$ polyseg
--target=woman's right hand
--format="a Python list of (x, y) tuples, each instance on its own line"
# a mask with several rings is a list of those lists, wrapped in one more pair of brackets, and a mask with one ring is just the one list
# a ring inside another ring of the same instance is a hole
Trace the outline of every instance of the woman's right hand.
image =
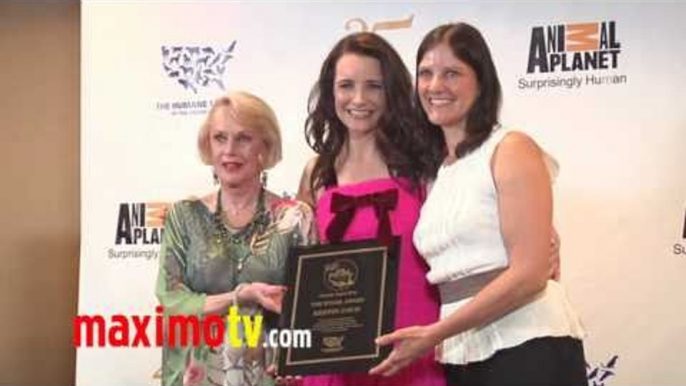
[(413, 326), (402, 328), (391, 333), (381, 336), (376, 339), (376, 344), (380, 346), (393, 345), (393, 349), (386, 359), (378, 365), (370, 370), (368, 374), (387, 376), (391, 376), (407, 366), (418, 358), (437, 346), (443, 340), (439, 337), (438, 322), (431, 325), (421, 326)]
[(244, 287), (238, 289), (236, 295), (238, 303), (246, 303), (246, 302), (258, 304), (265, 309), (276, 313), (280, 313), (284, 295), (286, 291), (286, 287), (278, 285), (274, 285), (258, 282), (248, 284)]

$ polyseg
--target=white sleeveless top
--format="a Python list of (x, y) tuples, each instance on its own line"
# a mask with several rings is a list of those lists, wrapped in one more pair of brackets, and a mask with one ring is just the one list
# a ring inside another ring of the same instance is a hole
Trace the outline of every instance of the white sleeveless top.
[[(441, 167), (421, 211), (413, 239), (418, 250), (431, 267), (426, 278), (434, 285), (457, 280), (472, 275), (508, 266), (508, 256), (501, 233), (497, 193), (491, 169), (491, 160), (496, 147), (509, 131), (496, 126), (490, 137), (480, 147), (451, 165)], [(462, 364), (485, 360), (501, 349), (513, 347), (537, 337), (554, 336), (569, 336), (581, 339), (584, 333), (581, 323), (570, 304), (560, 283), (549, 279), (546, 289), (531, 302), (484, 326), (466, 331), (445, 340), (437, 350), (437, 360), (443, 363)], [(459, 301), (441, 305), (440, 317), (445, 318), (471, 300), (467, 298)], [(557, 164), (550, 158), (545, 160), (553, 177), (556, 173)]]

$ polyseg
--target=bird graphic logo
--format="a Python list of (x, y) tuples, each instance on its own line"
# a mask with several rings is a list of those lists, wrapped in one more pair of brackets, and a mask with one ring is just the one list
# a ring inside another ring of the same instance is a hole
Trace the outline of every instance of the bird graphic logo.
[(616, 366), (618, 359), (618, 355), (614, 355), (606, 364), (601, 363), (599, 366), (592, 368), (587, 363), (587, 377), (590, 386), (605, 386), (606, 380), (612, 376), (616, 375)]
[(235, 40), (225, 48), (193, 46), (161, 46), (162, 60), (162, 66), (167, 76), (187, 90), (191, 90), (195, 95), (200, 88), (217, 87), (222, 90), (225, 90), (223, 78), (227, 68), (227, 62), (233, 57), (237, 41)]

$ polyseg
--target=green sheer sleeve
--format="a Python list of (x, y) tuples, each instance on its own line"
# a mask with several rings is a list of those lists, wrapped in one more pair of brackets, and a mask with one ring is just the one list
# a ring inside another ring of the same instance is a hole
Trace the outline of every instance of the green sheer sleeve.
[[(186, 203), (180, 202), (173, 205), (172, 209), (165, 215), (164, 232), (161, 244), (159, 267), (155, 293), (160, 303), (164, 308), (164, 316), (177, 315), (194, 315), (201, 317), (205, 302), (206, 294), (194, 292), (188, 286), (185, 274), (188, 262), (188, 250), (189, 242), (185, 211), (187, 211)], [(190, 346), (171, 348), (165, 347), (163, 353), (162, 386), (181, 385), (184, 372), (190, 355), (195, 357), (202, 356), (207, 349), (202, 346), (194, 348)], [(165, 330), (169, 327), (165, 321)]]
[(156, 287), (156, 295), (161, 304), (165, 309), (166, 314), (202, 315), (206, 294), (193, 292), (188, 286), (184, 276), (188, 262), (187, 260), (188, 240), (184, 219), (184, 202), (175, 204), (165, 217), (164, 233), (161, 244), (159, 269)]

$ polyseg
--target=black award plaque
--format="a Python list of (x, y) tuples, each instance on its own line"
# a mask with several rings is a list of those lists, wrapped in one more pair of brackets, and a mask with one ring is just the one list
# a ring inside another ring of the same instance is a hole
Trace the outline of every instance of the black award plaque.
[(290, 252), (287, 263), (286, 280), (289, 290), (284, 300), (280, 322), (280, 329), (299, 330), (309, 330), (311, 334), (310, 347), (283, 347), (278, 349), (278, 375), (301, 375), (358, 371), (366, 371), (382, 361), (390, 353), (391, 347), (379, 347), (374, 342), (377, 337), (392, 331), (394, 324), (400, 238), (394, 237), (388, 246), (376, 240), (368, 240), (294, 248)]

